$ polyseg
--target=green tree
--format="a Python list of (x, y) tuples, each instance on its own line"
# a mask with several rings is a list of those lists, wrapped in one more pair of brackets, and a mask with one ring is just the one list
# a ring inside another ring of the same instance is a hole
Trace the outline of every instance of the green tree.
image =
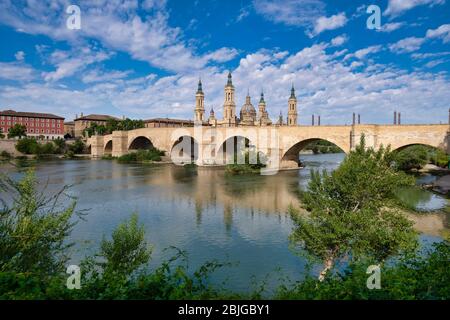
[(99, 256), (103, 258), (104, 262), (100, 263), (106, 273), (130, 274), (149, 261), (152, 250), (145, 240), (145, 233), (144, 226), (138, 226), (138, 218), (136, 214), (133, 214), (129, 220), (122, 223), (113, 232), (111, 240), (102, 239)]
[(32, 169), (19, 181), (14, 181), (4, 175), (0, 175), (0, 272), (33, 272), (37, 274), (49, 275), (64, 271), (68, 256), (68, 250), (72, 244), (67, 242), (66, 238), (74, 226), (74, 222), (71, 219), (74, 213), (75, 201), (67, 206), (63, 205), (63, 197), (65, 189), (49, 197), (37, 190), (38, 183)]
[(372, 148), (366, 148), (363, 136), (359, 145), (347, 156), (338, 169), (330, 174), (325, 171), (321, 174), (312, 170), (311, 179), (307, 191), (301, 194), (303, 206), (310, 214), (300, 214), (298, 210), (291, 208), (290, 213), (295, 226), (290, 238), (293, 246), (299, 248), (310, 256), (324, 263), (324, 267), (320, 275), (320, 279), (324, 278), (328, 271), (333, 268), (338, 261), (348, 257), (354, 260), (366, 258), (382, 262), (389, 256), (414, 249), (417, 245), (416, 234), (413, 228), (413, 223), (406, 218), (397, 208), (396, 192), (400, 187), (414, 185), (414, 179), (392, 167), (392, 154), (388, 149), (380, 148), (377, 152)]
[(17, 151), (18, 151), (25, 154), (37, 154), (39, 153), (40, 145), (35, 139), (31, 138), (26, 138), (22, 139), (17, 142), (15, 147)]
[(55, 143), (56, 149), (56, 153), (61, 154), (63, 154), (65, 152), (66, 148), (66, 144), (65, 140), (61, 138), (56, 138), (58, 139), (53, 140), (54, 145)]
[(8, 138), (13, 138), (18, 137), (19, 139), (26, 136), (26, 127), (23, 125), (19, 124), (15, 124), (14, 126), (9, 129), (8, 134)]
[(77, 139), (76, 139), (74, 143), (69, 145), (69, 151), (73, 152), (75, 154), (80, 154), (84, 152), (86, 147), (83, 141), (79, 138)]
[(395, 153), (395, 161), (396, 165), (399, 170), (408, 171), (414, 169), (421, 169), (424, 165), (428, 163), (429, 156), (428, 154), (428, 150), (425, 146), (415, 145), (416, 146), (411, 146), (401, 150)]

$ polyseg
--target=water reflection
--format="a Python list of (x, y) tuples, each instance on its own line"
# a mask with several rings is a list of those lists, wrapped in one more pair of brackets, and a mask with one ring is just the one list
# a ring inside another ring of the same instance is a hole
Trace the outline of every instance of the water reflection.
[[(193, 168), (169, 165), (133, 165), (101, 160), (95, 161), (59, 161), (37, 162), (37, 176), (42, 181), (48, 181), (50, 190), (56, 191), (64, 185), (72, 185), (71, 194), (79, 199), (78, 209), (90, 209), (86, 222), (79, 222), (72, 235), (72, 239), (79, 244), (74, 254), (75, 262), (86, 254), (85, 244), (87, 240), (92, 251), (98, 245), (103, 235), (109, 235), (116, 226), (133, 212), (138, 212), (141, 222), (146, 225), (148, 241), (156, 247), (151, 261), (155, 266), (168, 256), (163, 249), (173, 245), (188, 251), (192, 267), (215, 258), (220, 260), (239, 261), (238, 267), (217, 274), (214, 279), (218, 282), (227, 281), (229, 288), (247, 290), (253, 276), (260, 280), (281, 266), (284, 274), (296, 280), (301, 273), (306, 262), (293, 255), (288, 248), (288, 237), (292, 228), (291, 220), (286, 213), (289, 204), (298, 205), (297, 190), (306, 186), (310, 176), (310, 168), (331, 170), (337, 167), (344, 157), (341, 153), (320, 155), (301, 155), (301, 161), (307, 167), (301, 170), (285, 171), (273, 176), (227, 176), (221, 168)], [(427, 234), (426, 239), (435, 239), (447, 226), (446, 216), (442, 214), (411, 214), (418, 230)], [(420, 206), (434, 201), (434, 195), (424, 190), (425, 194), (402, 191), (405, 198)], [(2, 170), (17, 176), (25, 169), (2, 166)]]

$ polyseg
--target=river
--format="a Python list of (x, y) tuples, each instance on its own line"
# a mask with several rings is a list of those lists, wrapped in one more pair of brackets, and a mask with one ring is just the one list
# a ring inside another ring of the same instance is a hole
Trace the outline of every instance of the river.
[[(191, 268), (197, 267), (208, 260), (215, 259), (234, 264), (214, 273), (212, 281), (216, 283), (226, 282), (226, 288), (247, 292), (254, 282), (260, 282), (268, 276), (268, 286), (278, 280), (281, 274), (292, 279), (299, 279), (305, 266), (305, 259), (294, 255), (289, 249), (288, 239), (292, 226), (287, 210), (289, 205), (298, 206), (297, 189), (306, 187), (311, 168), (333, 170), (343, 160), (344, 154), (325, 154), (320, 155), (300, 155), (306, 169), (280, 172), (273, 176), (226, 176), (221, 168), (205, 168), (189, 169), (168, 164), (149, 165), (123, 164), (107, 160), (74, 160), (40, 161), (34, 163), (41, 186), (47, 185), (48, 192), (59, 190), (63, 185), (72, 185), (68, 192), (78, 199), (77, 210), (87, 210), (86, 221), (79, 221), (70, 237), (76, 244), (73, 250), (73, 263), (77, 263), (85, 254), (93, 252), (98, 246), (103, 236), (108, 236), (118, 224), (135, 212), (139, 215), (139, 221), (145, 225), (148, 242), (153, 245), (152, 266), (158, 265), (174, 253), (163, 249), (173, 246), (186, 250)], [(409, 215), (416, 223), (416, 227), (421, 233), (421, 242), (425, 244), (439, 240), (442, 234), (448, 230), (448, 217), (445, 213), (428, 212)], [(448, 206), (448, 200), (425, 190), (414, 191), (402, 190), (400, 196), (411, 205), (423, 210), (436, 210)], [(17, 168), (3, 164), (0, 169), (18, 178), (27, 167)]]

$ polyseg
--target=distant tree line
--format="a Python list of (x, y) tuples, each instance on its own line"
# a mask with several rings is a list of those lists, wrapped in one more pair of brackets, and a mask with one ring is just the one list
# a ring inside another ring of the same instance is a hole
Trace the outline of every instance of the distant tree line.
[(84, 135), (90, 137), (96, 134), (99, 135), (105, 135), (110, 134), (114, 131), (127, 131), (141, 128), (145, 128), (145, 124), (143, 120), (135, 120), (127, 118), (123, 120), (112, 119), (108, 119), (104, 125), (100, 124), (92, 123), (89, 127), (84, 130)]

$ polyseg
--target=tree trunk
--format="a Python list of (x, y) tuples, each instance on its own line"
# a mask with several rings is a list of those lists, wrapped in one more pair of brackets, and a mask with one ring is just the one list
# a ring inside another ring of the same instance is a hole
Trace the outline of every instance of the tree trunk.
[(325, 260), (324, 264), (324, 268), (320, 273), (318, 278), (320, 282), (324, 280), (327, 273), (333, 266), (334, 262), (334, 257), (335, 256), (331, 255)]

